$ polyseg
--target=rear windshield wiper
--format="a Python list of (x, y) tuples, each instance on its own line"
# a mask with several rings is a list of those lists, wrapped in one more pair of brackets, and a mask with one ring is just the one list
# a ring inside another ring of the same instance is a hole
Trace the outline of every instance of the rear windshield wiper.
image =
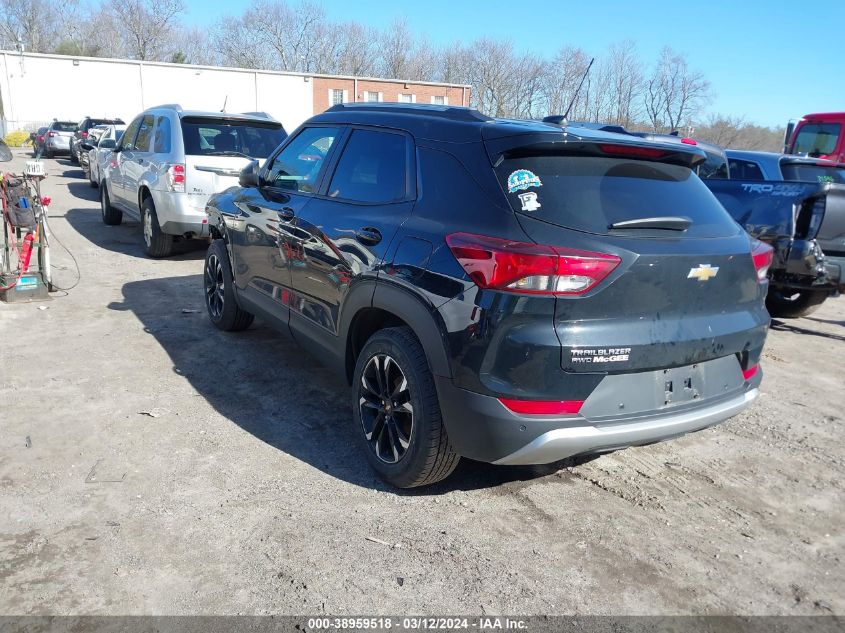
[(689, 228), (692, 223), (691, 218), (680, 216), (666, 216), (664, 217), (658, 217), (640, 218), (616, 222), (609, 225), (608, 229), (655, 229), (679, 231), (684, 231)]

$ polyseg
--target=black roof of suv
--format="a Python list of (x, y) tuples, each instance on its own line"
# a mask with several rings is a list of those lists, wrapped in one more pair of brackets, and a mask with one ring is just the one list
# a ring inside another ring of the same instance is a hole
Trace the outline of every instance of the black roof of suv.
[(204, 279), (207, 312), (213, 324), (223, 330), (244, 330), (256, 316), (297, 340), (350, 381), (356, 431), (372, 466), (386, 480), (402, 488), (432, 483), (450, 474), (461, 456), (502, 464), (545, 464), (572, 455), (649, 443), (715, 424), (741, 411), (756, 397), (761, 375), (758, 364), (769, 320), (763, 304), (771, 248), (753, 243), (690, 169), (706, 158), (696, 146), (648, 141), (631, 135), (531, 121), (494, 119), (467, 108), (383, 104), (339, 105), (308, 120), (259, 166), (256, 161), (241, 174), (241, 186), (212, 196), (206, 207), (213, 241), (206, 256)]

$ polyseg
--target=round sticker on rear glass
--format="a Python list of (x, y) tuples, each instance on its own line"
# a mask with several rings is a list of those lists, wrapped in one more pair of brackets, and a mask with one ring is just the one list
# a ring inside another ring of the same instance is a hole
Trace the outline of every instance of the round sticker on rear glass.
[(531, 187), (541, 187), (542, 184), (538, 176), (526, 169), (520, 169), (513, 172), (508, 176), (507, 183), (509, 193), (514, 193), (518, 191), (527, 189)]

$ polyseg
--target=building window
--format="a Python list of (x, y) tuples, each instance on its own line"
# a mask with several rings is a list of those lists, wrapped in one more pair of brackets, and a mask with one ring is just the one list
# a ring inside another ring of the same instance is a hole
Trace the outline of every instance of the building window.
[(344, 103), (344, 90), (340, 89), (331, 89), (331, 105), (336, 105)]
[(400, 93), (399, 96), (398, 101), (401, 103), (415, 103), (415, 96), (412, 94), (406, 94)]
[(365, 102), (377, 102), (381, 101), (381, 93), (377, 92), (369, 91), (365, 91)]
[(431, 103), (435, 105), (448, 105), (448, 98), (442, 95), (438, 95), (436, 96), (432, 96)]

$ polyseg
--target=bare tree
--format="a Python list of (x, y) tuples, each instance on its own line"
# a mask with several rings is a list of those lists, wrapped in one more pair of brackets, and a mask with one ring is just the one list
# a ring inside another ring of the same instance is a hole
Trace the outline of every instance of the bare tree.
[[(589, 63), (589, 59), (585, 52), (579, 48), (566, 47), (559, 50), (552, 60), (546, 62), (543, 75), (540, 84), (540, 90), (547, 114), (564, 114), (574, 96), (579, 83)], [(569, 115), (573, 118), (583, 118), (587, 109), (582, 92)]]
[(380, 69), (383, 76), (394, 78), (409, 78), (413, 43), (413, 37), (406, 20), (402, 18), (397, 18), (392, 23), (381, 35), (378, 47), (381, 63)]
[(111, 8), (117, 19), (116, 23), (126, 43), (127, 53), (132, 58), (142, 60), (164, 60), (172, 51), (171, 35), (178, 15), (184, 12), (185, 8), (183, 0), (112, 0)]
[(689, 121), (710, 100), (710, 85), (701, 72), (690, 69), (684, 55), (675, 52), (666, 46), (661, 52), (652, 73), (646, 81), (644, 95), (644, 107), (654, 130), (664, 129), (673, 130)]
[(628, 127), (639, 118), (639, 99), (642, 88), (643, 77), (641, 69), (643, 64), (636, 50), (636, 44), (631, 40), (626, 40), (611, 46), (607, 63), (612, 103), (609, 122)]
[(340, 48), (337, 67), (335, 72), (345, 75), (360, 76), (371, 76), (377, 74), (378, 58), (377, 42), (379, 38), (377, 31), (371, 27), (365, 26), (357, 22), (349, 22), (339, 25), (339, 36)]
[(0, 18), (0, 37), (5, 48), (16, 49), (41, 53), (50, 52), (60, 38), (60, 24), (55, 11), (53, 3), (48, 0), (2, 0), (1, 8), (3, 14)]

